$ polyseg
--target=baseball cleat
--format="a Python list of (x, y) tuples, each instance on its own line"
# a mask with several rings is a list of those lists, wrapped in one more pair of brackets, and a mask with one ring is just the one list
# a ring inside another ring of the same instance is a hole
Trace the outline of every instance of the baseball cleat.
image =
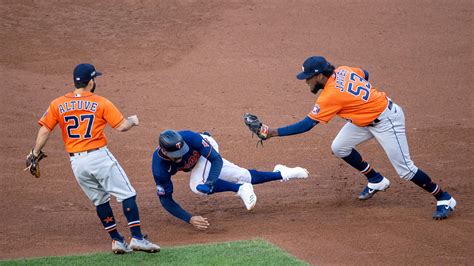
[(383, 177), (383, 178), (380, 182), (376, 183), (370, 183), (370, 181), (361, 193), (360, 191), (358, 198), (361, 200), (365, 200), (369, 199), (378, 192), (387, 190), (390, 186), (390, 182), (387, 178)]
[(448, 192), (444, 192), (443, 198), (448, 198), (445, 200), (438, 200), (436, 210), (433, 214), (433, 219), (438, 220), (446, 219), (454, 210), (456, 206), (457, 202), (456, 201)]
[(112, 252), (115, 254), (122, 254), (129, 253), (133, 251), (125, 241), (117, 240), (113, 239), (112, 242)]
[(132, 237), (132, 238), (129, 245), (132, 250), (137, 251), (143, 251), (151, 253), (158, 252), (160, 251), (160, 246), (149, 241), (145, 238), (141, 239), (139, 239)]
[(274, 172), (280, 172), (280, 173), (282, 177), (282, 181), (288, 181), (289, 179), (300, 178), (308, 178), (309, 173), (306, 168), (298, 167), (291, 168), (284, 165), (279, 164), (274, 167), (273, 173)]
[(257, 201), (257, 197), (255, 193), (254, 192), (252, 184), (248, 183), (243, 183), (240, 187), (237, 193), (237, 194), (242, 200), (247, 210), (252, 210), (255, 206)]

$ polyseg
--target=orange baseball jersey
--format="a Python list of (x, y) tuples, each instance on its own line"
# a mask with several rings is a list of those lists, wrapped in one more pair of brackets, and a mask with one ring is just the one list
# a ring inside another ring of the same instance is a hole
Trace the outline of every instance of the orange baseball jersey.
[(313, 110), (307, 115), (312, 119), (321, 122), (328, 123), (336, 114), (358, 126), (367, 126), (372, 122), (384, 111), (388, 104), (388, 100), (385, 93), (377, 91), (365, 78), (365, 74), (362, 69), (345, 66), (341, 66), (336, 69), (334, 74), (330, 77), (320, 95), (316, 100)]
[(114, 128), (120, 125), (124, 118), (120, 111), (111, 102), (105, 98), (90, 92), (84, 92), (79, 94), (69, 93), (63, 96), (57, 98), (51, 102), (49, 108), (38, 122), (42, 126), (44, 126), (51, 130), (59, 123), (62, 133), (63, 141), (67, 152), (71, 153), (84, 151), (105, 146), (107, 142), (105, 135), (103, 131), (107, 123)]

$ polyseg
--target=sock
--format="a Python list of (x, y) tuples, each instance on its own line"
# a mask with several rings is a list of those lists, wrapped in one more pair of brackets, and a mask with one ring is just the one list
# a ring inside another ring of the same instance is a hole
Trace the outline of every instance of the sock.
[(119, 234), (116, 228), (116, 224), (112, 209), (108, 201), (106, 203), (96, 206), (96, 208), (97, 214), (101, 221), (103, 225), (105, 230), (108, 232), (112, 239), (123, 241), (123, 237)]
[(136, 196), (127, 199), (122, 202), (123, 211), (126, 217), (128, 222), (128, 226), (131, 232), (132, 237), (139, 239), (143, 239), (143, 236), (141, 232), (139, 214), (138, 207), (136, 203)]
[(251, 183), (254, 184), (258, 184), (276, 180), (281, 180), (282, 178), (281, 173), (279, 172), (263, 172), (252, 169), (253, 170), (247, 170), (250, 172), (251, 176)]
[(432, 182), (431, 178), (425, 173), (420, 169), (418, 169), (418, 170), (411, 180), (413, 182), (420, 187), (431, 194), (438, 200), (442, 200), (445, 193), (441, 189), (436, 183)]
[(227, 181), (221, 179), (217, 179), (214, 185), (214, 188), (213, 193), (229, 191), (238, 192), (239, 188), (240, 188), (240, 184), (238, 184)]
[(354, 149), (352, 149), (351, 153), (347, 156), (343, 158), (342, 159), (347, 163), (365, 175), (370, 183), (377, 183), (381, 181), (382, 181), (383, 177), (370, 166), (370, 164), (364, 161), (359, 153)]

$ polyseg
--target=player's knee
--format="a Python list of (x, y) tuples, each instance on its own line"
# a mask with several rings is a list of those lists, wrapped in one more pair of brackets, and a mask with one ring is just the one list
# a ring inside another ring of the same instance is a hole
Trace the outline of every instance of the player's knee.
[(93, 199), (92, 200), (93, 203), (96, 207), (104, 204), (108, 203), (110, 199), (111, 198), (106, 196), (104, 197), (97, 197)]
[(346, 147), (337, 142), (333, 142), (331, 146), (332, 152), (334, 155), (340, 158), (343, 158), (347, 156), (351, 153), (352, 149), (351, 147)]
[(190, 182), (189, 185), (192, 192), (198, 195), (205, 195), (205, 194), (197, 190), (197, 185), (202, 184), (204, 183), (198, 182)]

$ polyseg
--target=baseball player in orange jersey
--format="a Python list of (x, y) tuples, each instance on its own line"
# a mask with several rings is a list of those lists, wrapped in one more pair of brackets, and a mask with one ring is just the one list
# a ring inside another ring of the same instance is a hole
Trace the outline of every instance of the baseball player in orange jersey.
[(271, 128), (257, 120), (258, 129), (253, 131), (263, 140), (272, 137), (298, 134), (311, 130), (317, 123), (328, 123), (336, 114), (348, 121), (335, 138), (331, 147), (334, 154), (359, 171), (367, 177), (368, 184), (359, 195), (359, 200), (367, 200), (379, 191), (383, 191), (390, 187), (390, 181), (375, 170), (370, 164), (363, 160), (355, 148), (359, 144), (368, 140), (374, 138), (380, 143), (401, 179), (410, 180), (436, 198), (437, 206), (433, 215), (434, 219), (444, 219), (453, 211), (456, 205), (456, 201), (448, 192), (444, 191), (424, 172), (415, 165), (410, 156), (405, 130), (405, 118), (402, 108), (396, 104), (383, 93), (378, 91), (369, 81), (369, 73), (362, 69), (345, 66), (336, 68), (320, 56), (314, 56), (305, 60), (302, 67), (303, 71), (297, 75), (298, 79), (305, 80), (312, 93), (317, 94), (319, 90), (322, 90), (312, 109), (304, 119), (294, 124), (285, 127)]
[[(148, 241), (141, 233), (138, 207), (136, 203), (136, 193), (124, 171), (107, 147), (107, 141), (103, 131), (107, 124), (119, 131), (124, 132), (140, 123), (136, 115), (125, 118), (115, 106), (107, 99), (94, 93), (96, 86), (95, 78), (101, 75), (92, 64), (78, 64), (74, 70), (73, 76), (76, 89), (72, 92), (54, 99), (43, 116), (38, 122), (40, 126), (35, 146), (32, 152), (34, 156), (39, 154), (46, 143), (52, 130), (58, 124), (61, 129), (64, 145), (69, 156), (73, 172), (80, 187), (96, 207), (97, 213), (105, 229), (110, 235), (112, 239), (112, 251), (117, 254), (127, 253), (133, 250), (140, 250), (148, 252), (156, 252), (160, 250), (159, 246)], [(109, 202), (111, 195), (115, 196), (118, 202), (122, 203), (124, 212), (132, 235), (129, 245), (117, 230), (114, 216)]]

